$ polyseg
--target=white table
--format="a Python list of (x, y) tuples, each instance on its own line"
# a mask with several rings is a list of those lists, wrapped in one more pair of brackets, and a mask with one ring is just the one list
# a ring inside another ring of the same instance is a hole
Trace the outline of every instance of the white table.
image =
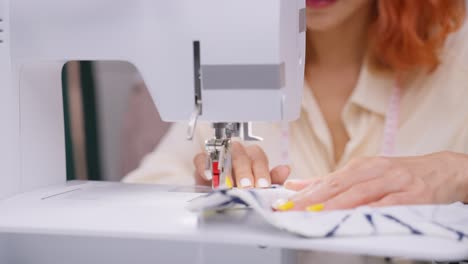
[(69, 263), (103, 263), (109, 261), (116, 263), (125, 263), (136, 260), (140, 263), (198, 263), (256, 263), (260, 260), (264, 263), (282, 263), (294, 261), (293, 250), (306, 250), (377, 256), (399, 257), (422, 260), (452, 260), (468, 259), (468, 244), (443, 239), (415, 237), (380, 237), (358, 238), (311, 239), (300, 238), (277, 230), (267, 225), (256, 215), (246, 210), (204, 219), (186, 210), (185, 206), (188, 201), (200, 195), (189, 188), (176, 188), (172, 186), (142, 185), (130, 185), (118, 183), (98, 182), (70, 182), (61, 186), (55, 186), (22, 194), (0, 202), (0, 263), (54, 263), (58, 261)]

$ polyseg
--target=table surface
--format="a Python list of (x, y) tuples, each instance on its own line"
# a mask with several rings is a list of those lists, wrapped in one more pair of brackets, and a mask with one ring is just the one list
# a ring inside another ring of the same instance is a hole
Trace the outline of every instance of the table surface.
[(203, 243), (217, 243), (260, 246), (378, 256), (399, 257), (422, 260), (453, 260), (468, 259), (468, 243), (436, 238), (413, 236), (399, 236), (350, 238), (306, 239), (292, 235), (269, 226), (258, 216), (250, 210), (240, 210), (205, 218), (189, 211), (185, 207), (188, 201), (201, 195), (201, 188), (152, 185), (139, 185), (104, 182), (88, 182), (74, 181), (59, 186), (55, 186), (21, 194), (5, 200), (0, 200), (0, 232), (11, 233), (72, 235), (151, 239)]

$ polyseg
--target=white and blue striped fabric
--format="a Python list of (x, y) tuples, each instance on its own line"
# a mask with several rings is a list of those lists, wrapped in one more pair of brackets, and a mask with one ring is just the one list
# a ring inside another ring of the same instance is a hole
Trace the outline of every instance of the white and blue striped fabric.
[(279, 199), (286, 199), (295, 193), (281, 188), (275, 189), (253, 190), (244, 190), (236, 189), (216, 191), (193, 200), (188, 204), (188, 209), (198, 212), (207, 211), (222, 211), (240, 207), (251, 208), (263, 218), (268, 223), (277, 228), (303, 237), (314, 238), (361, 236), (409, 235), (441, 237), (462, 242), (468, 243), (468, 206), (458, 203), (447, 205), (401, 206), (378, 208), (362, 207), (351, 210), (315, 212), (275, 212), (272, 207), (273, 202)]

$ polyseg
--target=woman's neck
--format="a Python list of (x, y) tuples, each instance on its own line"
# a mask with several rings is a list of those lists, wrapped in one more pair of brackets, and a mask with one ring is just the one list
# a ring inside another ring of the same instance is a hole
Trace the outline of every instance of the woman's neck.
[(340, 69), (351, 66), (360, 67), (366, 54), (368, 37), (368, 27), (370, 20), (370, 6), (357, 11), (360, 13), (354, 15), (351, 19), (340, 25), (325, 31), (310, 31), (307, 36), (310, 48), (312, 49), (312, 58), (310, 58), (309, 64), (315, 67), (334, 69)]
[(367, 49), (368, 31), (368, 27), (370, 19), (370, 8), (363, 8), (353, 15), (351, 19), (339, 26), (326, 31), (311, 31), (307, 33), (308, 43), (308, 53), (306, 74), (306, 79), (317, 101), (319, 107), (330, 132), (333, 143), (333, 149), (335, 165), (340, 160), (350, 139), (342, 117), (343, 110), (348, 100), (356, 86)]

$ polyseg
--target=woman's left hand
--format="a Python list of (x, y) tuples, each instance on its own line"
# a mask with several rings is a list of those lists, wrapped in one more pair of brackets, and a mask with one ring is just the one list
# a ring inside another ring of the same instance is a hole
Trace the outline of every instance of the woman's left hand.
[(449, 152), (442, 152), (424, 156), (400, 158), (389, 158), (381, 157), (356, 159), (343, 168), (327, 176), (307, 181), (287, 181), (284, 187), (299, 191), (289, 202), (294, 205), (294, 210), (304, 210), (308, 208), (322, 208), (326, 210), (347, 209), (363, 205), (376, 206), (383, 206), (417, 204), (431, 204), (450, 203), (458, 201), (468, 202), (468, 159), (466, 155)]

